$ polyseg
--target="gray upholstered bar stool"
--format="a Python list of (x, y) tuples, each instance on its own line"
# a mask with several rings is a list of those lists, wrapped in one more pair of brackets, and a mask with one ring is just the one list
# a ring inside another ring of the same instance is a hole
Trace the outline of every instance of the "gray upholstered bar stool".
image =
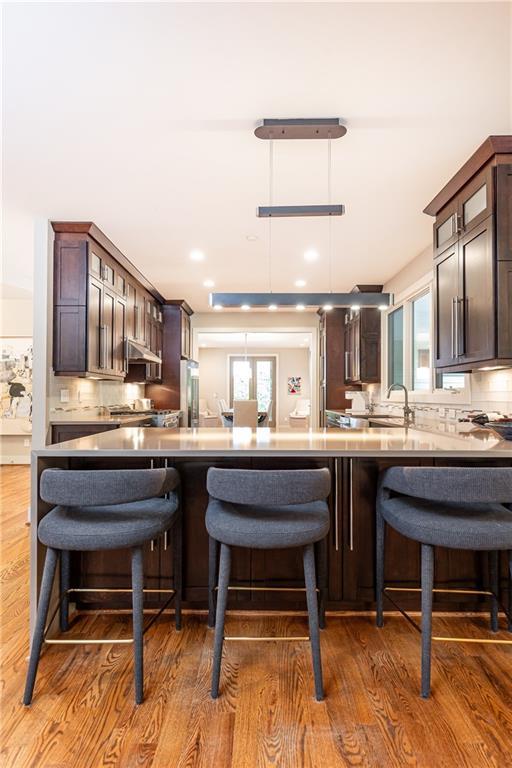
[[(421, 543), (421, 697), (428, 698), (430, 691), (432, 627), (432, 608), (434, 585), (434, 546), (456, 549), (489, 551), (490, 555), (490, 590), (459, 590), (463, 594), (472, 593), (488, 595), (491, 599), (491, 630), (498, 631), (498, 552), (508, 550), (509, 574), (509, 590), (508, 629), (512, 629), (512, 510), (504, 506), (512, 503), (512, 468), (446, 468), (392, 467), (384, 472), (380, 479), (377, 499), (376, 554), (377, 626), (383, 627), (383, 599), (385, 594), (401, 610), (390, 597), (391, 588), (385, 588), (384, 581), (385, 530), (386, 523), (403, 535)], [(463, 640), (467, 638), (435, 637), (434, 640)], [(512, 644), (512, 640), (496, 640), (487, 642)], [(415, 622), (402, 611), (415, 626)]]
[[(68, 612), (69, 594), (75, 591), (70, 585), (70, 551), (95, 551), (131, 548), (132, 590), (108, 590), (132, 593), (133, 625), (133, 639), (114, 642), (134, 643), (135, 703), (143, 702), (143, 568), (143, 545), (172, 528), (174, 564), (173, 589), (157, 591), (173, 593), (150, 624), (156, 619), (173, 598), (175, 599), (175, 623), (178, 630), (181, 626), (181, 513), (179, 501), (179, 475), (175, 469), (162, 468), (142, 470), (108, 470), (82, 471), (51, 469), (43, 471), (40, 482), (40, 496), (47, 503), (57, 505), (40, 520), (37, 537), (47, 548), (39, 598), (39, 602), (23, 701), (26, 706), (31, 703), (42, 645), (46, 634), (45, 628), (57, 563), (60, 555), (61, 567), (60, 601), (48, 625), (60, 609), (60, 630), (64, 632), (69, 628)], [(74, 641), (57, 639), (45, 641), (54, 643)], [(108, 642), (104, 640), (87, 640), (88, 643)], [(99, 588), (83, 591), (103, 591)]]
[[(302, 548), (311, 646), (317, 700), (323, 699), (323, 688), (320, 649), (314, 544), (326, 538), (329, 528), (329, 511), (326, 499), (330, 492), (331, 481), (329, 469), (301, 470), (243, 470), (210, 468), (207, 477), (207, 486), (210, 497), (206, 515), (206, 525), (211, 541), (220, 543), (220, 555), (211, 698), (218, 697), (223, 640), (235, 638), (224, 637), (224, 624), (230, 577), (231, 547), (270, 549)], [(210, 574), (214, 571), (210, 562)]]

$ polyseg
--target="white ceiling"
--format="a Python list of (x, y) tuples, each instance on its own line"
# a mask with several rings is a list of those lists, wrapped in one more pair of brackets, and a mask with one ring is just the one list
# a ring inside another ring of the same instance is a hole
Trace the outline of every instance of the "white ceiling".
[[(229, 3), (225, 4), (43, 4), (4, 7), (4, 282), (30, 287), (33, 217), (93, 220), (168, 298), (186, 298), (195, 310), (207, 309), (206, 277), (215, 280), (217, 290), (268, 290), (267, 221), (255, 218), (256, 206), (268, 202), (268, 144), (253, 137), (254, 125), (263, 117), (340, 116), (347, 125), (348, 135), (333, 143), (333, 201), (345, 203), (346, 215), (333, 222), (334, 247), (333, 290), (348, 290), (356, 283), (385, 282), (429, 243), (432, 221), (420, 211), (487, 134), (510, 132), (510, 25), (508, 4)], [(293, 291), (295, 278), (307, 279), (307, 290), (328, 290), (327, 221), (322, 219), (275, 220), (273, 289)], [(326, 203), (326, 147), (324, 142), (275, 142), (275, 204)], [(318, 263), (305, 264), (302, 253), (313, 246), (321, 253)], [(206, 261), (193, 264), (187, 256), (192, 248), (204, 250)]]
[(250, 332), (246, 333), (240, 332), (200, 332), (196, 335), (199, 348), (223, 348), (252, 349), (265, 348), (266, 350), (288, 348), (309, 348), (312, 343), (312, 334), (308, 332)]

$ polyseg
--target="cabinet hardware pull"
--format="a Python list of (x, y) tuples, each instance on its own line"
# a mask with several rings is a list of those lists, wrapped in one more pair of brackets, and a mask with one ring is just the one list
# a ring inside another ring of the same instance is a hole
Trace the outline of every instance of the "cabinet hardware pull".
[[(464, 324), (464, 317), (463, 313), (464, 309), (464, 303), (468, 301), (467, 297), (457, 297), (457, 353), (459, 357), (465, 354)], [(459, 340), (460, 342), (460, 348), (459, 345)]]
[(348, 362), (349, 364), (349, 351), (345, 351), (345, 379), (348, 380), (349, 380), (349, 376), (348, 372), (349, 368)]
[(335, 516), (334, 520), (335, 526), (335, 551), (338, 552), (339, 550), (339, 499), (338, 478), (339, 458), (334, 458), (335, 481), (334, 494)]
[(354, 549), (353, 512), (353, 463), (352, 459), (349, 459), (349, 550), (352, 552)]
[(459, 358), (459, 338), (458, 315), (458, 297), (455, 297), (454, 300), (455, 310), (454, 314), (455, 320), (455, 357)]
[(451, 306), (451, 354), (452, 360), (455, 356), (455, 323), (454, 319), (455, 305), (455, 301), (456, 301), (455, 297), (452, 297)]
[(100, 369), (107, 369), (106, 341), (106, 337), (107, 325), (100, 325)]
[(154, 540), (152, 539), (150, 543), (150, 549), (152, 553), (154, 550)]
[(168, 533), (166, 530), (164, 533), (164, 551), (166, 551), (168, 547)]

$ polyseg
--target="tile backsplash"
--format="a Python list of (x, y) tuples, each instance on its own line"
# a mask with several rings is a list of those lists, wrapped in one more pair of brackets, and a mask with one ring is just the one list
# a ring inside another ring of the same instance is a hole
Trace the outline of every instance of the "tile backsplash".
[[(52, 376), (49, 389), (49, 409), (51, 413), (58, 409), (78, 411), (94, 409), (98, 407), (125, 404), (132, 404), (134, 400), (144, 397), (145, 388), (143, 384), (129, 384), (113, 381), (103, 381), (73, 377), (60, 377)], [(61, 399), (61, 390), (67, 391), (69, 399), (63, 403)]]
[[(478, 371), (470, 374), (470, 401), (466, 404), (450, 402), (450, 397), (448, 393), (445, 402), (436, 401), (431, 403), (425, 400), (415, 405), (413, 396), (411, 396), (411, 403), (414, 409), (426, 411), (428, 410), (439, 411), (441, 416), (459, 415), (461, 411), (478, 410), (486, 412), (490, 411), (499, 412), (505, 415), (512, 415), (512, 368), (492, 371)], [(400, 407), (396, 402), (392, 404), (384, 398), (379, 385), (367, 385), (366, 390), (374, 403), (387, 409), (400, 411)]]

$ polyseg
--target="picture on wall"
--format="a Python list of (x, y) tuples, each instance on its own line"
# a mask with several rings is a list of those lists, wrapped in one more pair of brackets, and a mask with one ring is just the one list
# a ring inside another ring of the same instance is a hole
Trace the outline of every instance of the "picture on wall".
[(302, 390), (302, 376), (293, 376), (288, 378), (288, 395), (300, 395)]
[(0, 337), (0, 432), (5, 433), (26, 433), (31, 431), (32, 411), (32, 383), (33, 351), (32, 338), (26, 337)]

